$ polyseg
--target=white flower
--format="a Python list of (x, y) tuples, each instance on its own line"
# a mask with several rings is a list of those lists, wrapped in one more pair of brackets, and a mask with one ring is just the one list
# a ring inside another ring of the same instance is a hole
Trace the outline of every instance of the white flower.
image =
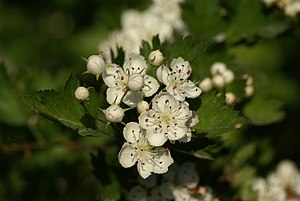
[(160, 50), (157, 50), (153, 51), (149, 54), (148, 59), (149, 59), (149, 63), (155, 66), (160, 66), (162, 63), (164, 58), (162, 52)]
[(123, 69), (116, 65), (112, 65), (108, 67), (107, 67), (103, 74), (102, 75), (104, 83), (108, 86), (108, 88), (106, 92), (106, 99), (109, 104), (120, 104), (121, 101), (127, 89), (128, 76), (124, 73)]
[(168, 92), (178, 100), (181, 101), (185, 100), (185, 97), (190, 98), (194, 98), (198, 97), (201, 93), (201, 89), (195, 85), (196, 84), (191, 81), (187, 79), (191, 76), (192, 69), (188, 61), (185, 61), (183, 58), (179, 57), (180, 58), (173, 59), (169, 68), (165, 66), (162, 66), (158, 68), (156, 73), (159, 81), (166, 85), (166, 91)]
[(104, 114), (106, 118), (109, 122), (117, 123), (121, 122), (124, 116), (124, 110), (119, 106), (115, 104), (113, 104), (110, 106), (105, 110), (104, 109)]
[(139, 122), (141, 127), (146, 130), (146, 137), (152, 146), (160, 146), (164, 144), (168, 139), (173, 140), (177, 140), (181, 138), (185, 135), (188, 130), (186, 123), (190, 117), (190, 111), (188, 107), (187, 103), (178, 101), (172, 96), (169, 93), (163, 92), (153, 98), (152, 103), (152, 109), (143, 113), (139, 117)]
[(75, 91), (74, 93), (76, 98), (77, 99), (81, 101), (83, 101), (87, 100), (89, 96), (89, 92), (87, 88), (83, 87), (78, 87)]
[(113, 64), (106, 68), (106, 69), (102, 75), (104, 81), (108, 88), (106, 92), (106, 99), (109, 104), (118, 104), (122, 101), (130, 107), (136, 107), (138, 103), (142, 100), (143, 96), (148, 97), (153, 95), (159, 89), (159, 85), (156, 79), (150, 76), (145, 74), (147, 66), (145, 59), (139, 55), (132, 55), (126, 59), (122, 68), (114, 64)]
[(105, 68), (105, 63), (103, 59), (100, 55), (94, 55), (90, 56), (87, 60), (87, 70), (90, 74), (97, 75), (101, 75)]
[(125, 168), (131, 167), (137, 163), (137, 168), (140, 175), (144, 179), (150, 176), (152, 172), (160, 174), (164, 173), (168, 171), (168, 167), (174, 162), (172, 158), (169, 150), (162, 147), (155, 147), (151, 146), (147, 139), (145, 137), (145, 132), (140, 127), (138, 123), (134, 122), (130, 122), (124, 127), (123, 134), (127, 142), (125, 142), (120, 151), (118, 157), (120, 164)]

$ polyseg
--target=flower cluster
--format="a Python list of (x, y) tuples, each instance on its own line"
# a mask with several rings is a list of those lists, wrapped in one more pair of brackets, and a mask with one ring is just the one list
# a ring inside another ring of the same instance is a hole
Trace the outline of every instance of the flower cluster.
[[(117, 57), (117, 48), (122, 48), (127, 56), (130, 54), (139, 54), (142, 41), (148, 41), (151, 45), (152, 39), (154, 36), (158, 35), (161, 42), (168, 41), (173, 39), (174, 31), (184, 34), (187, 30), (185, 25), (181, 18), (181, 11), (180, 4), (185, 0), (153, 0), (152, 5), (146, 10), (141, 12), (136, 10), (131, 9), (126, 11), (122, 14), (121, 23), (122, 29), (112, 32), (108, 40), (101, 42), (99, 46), (99, 50), (104, 54), (105, 60), (109, 63), (111, 63), (111, 59), (113, 56)], [(111, 50), (112, 50), (114, 55), (111, 55)]]
[(300, 200), (300, 173), (296, 166), (293, 162), (288, 160), (284, 160), (279, 163), (275, 171), (270, 174), (267, 178), (256, 178), (253, 182), (252, 187), (255, 192), (257, 192), (257, 201), (273, 200), (282, 201), (293, 201)]
[(300, 12), (300, 1), (298, 0), (261, 0), (267, 5), (265, 6), (271, 7), (269, 6), (275, 5), (279, 8), (282, 9), (287, 16), (294, 17)]
[[(231, 70), (227, 68), (226, 64), (221, 62), (217, 62), (213, 63), (210, 69), (211, 77), (207, 77), (203, 79), (202, 80), (199, 84), (199, 86), (203, 92), (207, 92), (213, 89), (214, 88), (218, 89), (222, 89), (227, 86), (231, 84), (236, 78), (235, 79), (235, 74)], [(241, 77), (245, 80), (246, 85), (244, 89), (244, 93), (245, 97), (249, 97), (253, 95), (254, 90), (253, 83), (253, 78), (249, 75), (246, 74)], [(232, 92), (230, 91), (226, 91), (225, 98), (226, 96), (225, 100), (226, 104), (231, 105), (235, 104), (237, 101), (236, 95)]]
[(199, 185), (199, 177), (196, 170), (196, 165), (191, 162), (186, 162), (178, 166), (176, 163), (171, 166), (170, 171), (163, 176), (162, 180), (158, 180), (158, 178), (154, 175), (153, 175), (145, 180), (138, 180), (139, 184), (130, 189), (128, 196), (128, 200), (133, 201), (171, 201), (171, 200), (178, 201), (219, 201), (219, 199), (214, 196), (210, 187), (204, 186)]
[[(104, 83), (107, 87), (106, 92), (106, 101), (111, 105), (107, 108), (102, 110), (107, 121), (111, 123), (124, 123), (123, 135), (125, 142), (120, 151), (118, 157), (120, 163), (123, 167), (128, 168), (136, 164), (139, 173), (142, 178), (147, 178), (153, 173), (163, 174), (167, 172), (170, 165), (174, 162), (169, 149), (162, 146), (169, 140), (172, 144), (176, 141), (183, 142), (190, 142), (192, 135), (192, 127), (198, 123), (198, 117), (196, 112), (190, 110), (187, 98), (196, 98), (201, 94), (201, 90), (194, 82), (189, 79), (192, 72), (189, 62), (180, 57), (175, 58), (171, 61), (170, 65), (163, 63), (164, 58), (162, 53), (158, 50), (154, 50), (148, 56), (148, 61), (142, 56), (138, 54), (130, 54), (126, 57), (122, 66), (114, 63), (106, 63), (101, 55), (92, 55), (87, 60), (87, 73), (94, 75), (99, 79), (101, 75)], [(135, 122), (122, 122), (127, 109), (136, 109), (137, 118)], [(88, 90), (83, 90), (83, 87), (79, 87), (75, 93), (76, 98), (83, 102), (88, 99)], [(153, 68), (158, 67), (156, 71), (156, 78), (147, 74), (149, 68)]]

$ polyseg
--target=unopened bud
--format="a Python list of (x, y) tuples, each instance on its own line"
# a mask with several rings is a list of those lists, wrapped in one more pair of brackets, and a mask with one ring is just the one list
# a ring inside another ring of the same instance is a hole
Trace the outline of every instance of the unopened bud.
[(90, 74), (97, 75), (101, 75), (105, 68), (105, 63), (103, 59), (100, 55), (93, 55), (89, 57), (87, 61), (87, 70)]
[(153, 51), (149, 54), (148, 59), (149, 59), (149, 63), (155, 66), (160, 66), (162, 63), (164, 58), (162, 52), (160, 50), (157, 50)]
[(213, 87), (213, 85), (212, 80), (208, 77), (204, 79), (199, 83), (199, 88), (204, 92), (210, 91)]
[(141, 74), (137, 73), (134, 73), (129, 75), (128, 84), (128, 88), (133, 91), (139, 91), (144, 85), (144, 80)]
[(104, 111), (104, 114), (106, 118), (109, 122), (117, 123), (121, 122), (124, 116), (124, 110), (119, 106), (115, 104), (114, 104), (110, 106)]
[(77, 99), (81, 101), (83, 101), (87, 100), (89, 96), (89, 92), (87, 88), (83, 87), (79, 87), (75, 90), (75, 94), (74, 92), (76, 99)]

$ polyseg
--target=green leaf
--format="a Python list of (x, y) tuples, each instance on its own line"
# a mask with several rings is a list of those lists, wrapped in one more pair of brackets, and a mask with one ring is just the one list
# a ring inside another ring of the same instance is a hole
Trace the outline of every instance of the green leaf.
[[(241, 1), (236, 2), (234, 10), (229, 10), (229, 13), (232, 14), (231, 19), (232, 20), (226, 32), (226, 38), (229, 43), (234, 43), (239, 41), (245, 38), (249, 43), (256, 39), (256, 37), (265, 38), (271, 38), (276, 36), (282, 33), (288, 29), (288, 25), (286, 21), (280, 15), (276, 15), (276, 13), (263, 13), (265, 5), (260, 1), (239, 0)], [(225, 4), (228, 2), (226, 0)]]
[(194, 127), (193, 127), (196, 132), (203, 133), (207, 133), (207, 136), (210, 137), (214, 136), (216, 134), (221, 134), (241, 127), (245, 125), (247, 121), (244, 117), (240, 116), (239, 113), (228, 106), (224, 102), (224, 94), (220, 94), (216, 95), (214, 91), (209, 93), (205, 93), (200, 96), (201, 102), (200, 108), (196, 111), (199, 117), (199, 123)]
[(282, 120), (285, 116), (285, 114), (283, 110), (282, 111), (283, 102), (277, 99), (273, 98), (269, 98), (262, 94), (258, 94), (253, 97), (252, 101), (247, 104), (244, 108), (244, 113), (246, 117), (248, 117), (252, 124), (257, 125), (265, 125), (274, 123)]
[(77, 79), (71, 74), (65, 85), (63, 93), (61, 94), (53, 90), (46, 90), (34, 92), (33, 94), (21, 97), (21, 101), (30, 109), (35, 112), (57, 121), (68, 127), (79, 131), (86, 128), (81, 121), (85, 113), (84, 109), (79, 101), (75, 97), (74, 92), (77, 87)]

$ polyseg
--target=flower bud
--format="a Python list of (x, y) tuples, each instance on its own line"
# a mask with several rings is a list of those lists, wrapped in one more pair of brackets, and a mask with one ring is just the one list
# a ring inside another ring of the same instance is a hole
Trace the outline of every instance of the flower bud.
[(156, 66), (160, 66), (162, 63), (164, 58), (162, 52), (159, 50), (154, 50), (156, 51), (152, 51), (149, 55), (148, 57), (149, 61), (150, 64)]
[(139, 91), (144, 85), (144, 80), (142, 75), (138, 73), (134, 73), (129, 75), (128, 84), (128, 88), (133, 91)]
[(234, 77), (235, 77), (233, 72), (230, 70), (225, 70), (223, 74), (224, 79), (226, 84), (227, 84), (231, 83), (234, 79)]
[(124, 110), (118, 105), (114, 104), (110, 106), (104, 111), (104, 114), (106, 118), (109, 122), (117, 123), (121, 122), (124, 116)]
[(213, 85), (212, 80), (208, 77), (204, 79), (199, 83), (199, 88), (204, 92), (210, 91), (213, 87)]
[(100, 55), (93, 55), (89, 57), (87, 61), (87, 70), (90, 74), (97, 75), (101, 75), (105, 68), (105, 63), (103, 59)]
[(249, 97), (253, 95), (254, 91), (254, 87), (251, 85), (246, 86), (244, 89), (246, 98), (247, 97)]
[(75, 95), (76, 99), (81, 100), (79, 101), (84, 101), (88, 99), (89, 95), (89, 92), (87, 88), (83, 87), (78, 87), (75, 91)]
[(220, 88), (224, 87), (225, 83), (224, 77), (220, 75), (216, 74), (218, 75), (215, 75), (213, 76), (212, 81), (213, 83), (216, 88)]
[(235, 94), (234, 94), (231, 92), (226, 92), (225, 97), (225, 103), (228, 105), (232, 105), (236, 102), (236, 98)]
[(221, 62), (216, 62), (214, 63), (213, 63), (210, 70), (212, 75), (221, 74), (223, 74), (227, 68), (226, 66), (227, 65)]
[(137, 111), (140, 113), (142, 113), (149, 110), (150, 107), (148, 102), (144, 101), (140, 101), (137, 105)]

